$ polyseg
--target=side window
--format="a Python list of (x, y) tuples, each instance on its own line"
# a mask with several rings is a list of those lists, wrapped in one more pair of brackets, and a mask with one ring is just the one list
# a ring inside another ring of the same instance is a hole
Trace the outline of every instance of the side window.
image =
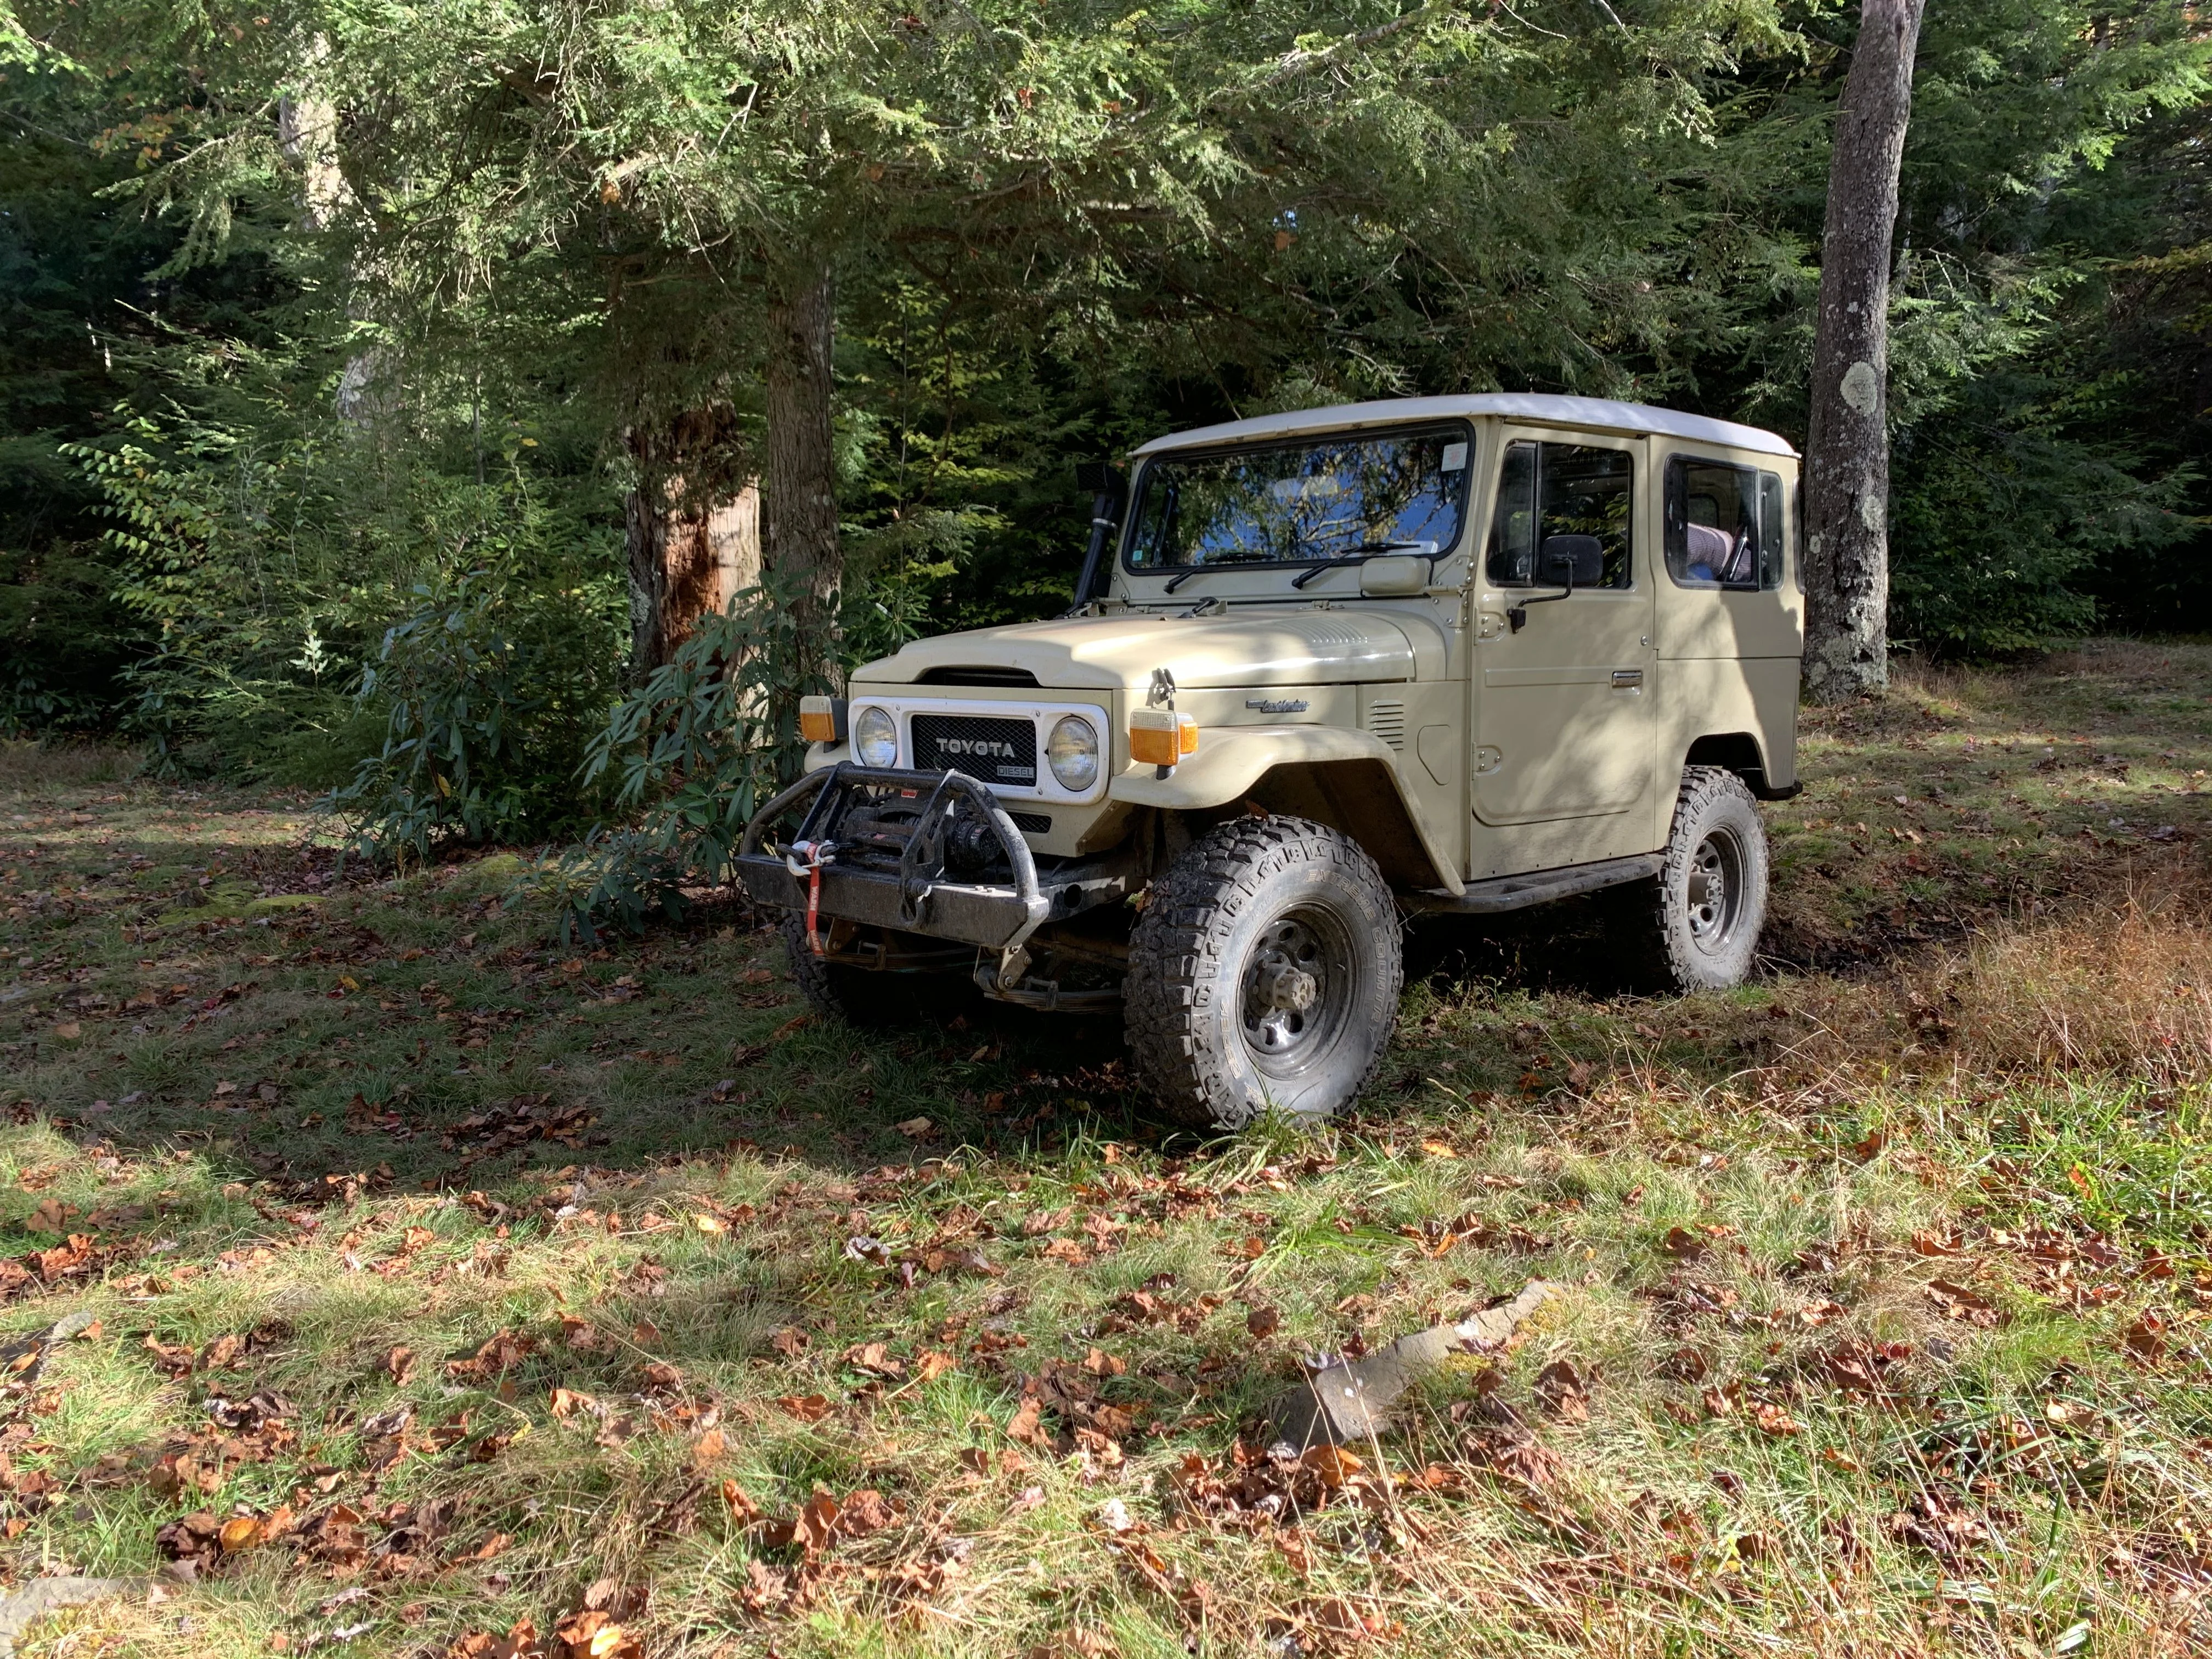
[(1759, 472), (1759, 586), (1763, 591), (1780, 588), (1784, 577), (1786, 518), (1784, 488), (1779, 475), (1771, 471)]
[(1632, 584), (1632, 534), (1633, 499), (1632, 457), (1626, 452), (1592, 446), (1522, 441), (1509, 444), (1503, 459), (1498, 501), (1486, 559), (1486, 574), (1493, 586), (1518, 587), (1559, 585), (1553, 574), (1560, 560), (1572, 558), (1582, 569), (1595, 562), (1602, 572), (1595, 582), (1577, 577), (1575, 586), (1626, 588)]
[(1664, 503), (1665, 553), (1669, 575), (1679, 586), (1756, 591), (1778, 586), (1784, 550), (1779, 523), (1780, 483), (1778, 475), (1695, 457), (1674, 456), (1668, 462)]

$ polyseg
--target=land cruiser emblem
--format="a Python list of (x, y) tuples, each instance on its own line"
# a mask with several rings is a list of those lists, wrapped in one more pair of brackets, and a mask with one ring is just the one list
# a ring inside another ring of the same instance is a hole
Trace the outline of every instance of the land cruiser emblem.
[(1277, 700), (1247, 700), (1244, 706), (1249, 709), (1270, 714), (1284, 714), (1306, 712), (1310, 707), (1309, 702), (1302, 699), (1280, 699)]
[(945, 738), (939, 743), (939, 749), (947, 753), (981, 757), (985, 756), (1011, 760), (1018, 758), (1015, 749), (1006, 742), (994, 739)]

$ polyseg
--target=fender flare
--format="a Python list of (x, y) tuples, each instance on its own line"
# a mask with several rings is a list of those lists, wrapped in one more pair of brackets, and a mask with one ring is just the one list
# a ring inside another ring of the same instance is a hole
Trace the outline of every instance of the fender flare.
[[(1270, 784), (1303, 774), (1342, 780), (1344, 789), (1321, 793), (1358, 805), (1333, 816), (1370, 819), (1377, 809), (1398, 823), (1404, 846), (1395, 851), (1370, 847), (1395, 884), (1462, 893), (1465, 885), (1419, 805), (1405, 790), (1399, 772), (1399, 755), (1371, 733), (1318, 725), (1201, 727), (1199, 747), (1163, 779), (1151, 767), (1133, 767), (1113, 779), (1107, 794), (1115, 801), (1170, 811), (1209, 811), (1278, 793)], [(1302, 803), (1286, 810), (1314, 811)]]

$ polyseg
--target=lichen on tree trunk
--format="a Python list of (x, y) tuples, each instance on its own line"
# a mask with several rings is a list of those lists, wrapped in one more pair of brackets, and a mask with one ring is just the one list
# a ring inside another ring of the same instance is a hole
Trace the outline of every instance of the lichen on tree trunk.
[(1808, 600), (1804, 678), (1819, 701), (1835, 702), (1887, 685), (1888, 568), (1887, 526), (1887, 314), (1900, 161), (1911, 111), (1911, 77), (1923, 0), (1863, 0), (1859, 34), (1836, 124), (1824, 235), (1805, 474), (1805, 545), (1802, 554)]

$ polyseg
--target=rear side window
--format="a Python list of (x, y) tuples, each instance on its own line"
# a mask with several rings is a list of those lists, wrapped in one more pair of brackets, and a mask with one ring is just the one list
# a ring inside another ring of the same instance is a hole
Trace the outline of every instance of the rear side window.
[(1782, 483), (1778, 475), (1722, 462), (1679, 455), (1668, 459), (1664, 494), (1665, 558), (1671, 580), (1683, 587), (1755, 591), (1776, 589), (1782, 580), (1784, 544)]
[(1492, 584), (1504, 587), (1549, 586), (1539, 571), (1539, 556), (1551, 542), (1553, 552), (1595, 539), (1602, 557), (1602, 579), (1591, 586), (1626, 589), (1632, 584), (1632, 535), (1633, 493), (1631, 455), (1623, 451), (1577, 444), (1521, 441), (1508, 445), (1502, 461), (1499, 491), (1485, 568)]
[[(1760, 472), (1761, 582), (1762, 588), (1778, 588), (1783, 582), (1788, 526), (1791, 524), (1784, 482), (1777, 472)], [(1796, 570), (1796, 585), (1801, 593), (1803, 589), (1802, 563)]]

